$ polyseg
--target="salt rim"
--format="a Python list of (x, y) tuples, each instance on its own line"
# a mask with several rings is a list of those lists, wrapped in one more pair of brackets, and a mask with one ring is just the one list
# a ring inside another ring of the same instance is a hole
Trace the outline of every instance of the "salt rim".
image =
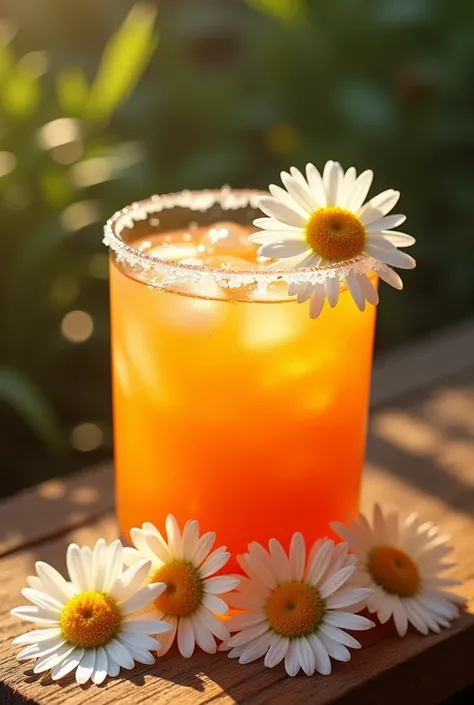
[(362, 255), (350, 260), (316, 267), (269, 269), (229, 269), (165, 261), (147, 254), (124, 242), (120, 234), (126, 229), (133, 229), (135, 224), (146, 219), (151, 215), (177, 207), (204, 212), (217, 205), (224, 211), (250, 207), (257, 210), (260, 197), (268, 195), (267, 191), (232, 189), (226, 186), (219, 190), (185, 191), (162, 195), (154, 195), (117, 211), (107, 222), (104, 229), (103, 243), (113, 251), (119, 263), (124, 263), (144, 274), (148, 285), (158, 288), (164, 288), (172, 284), (196, 284), (208, 275), (212, 276), (217, 284), (224, 288), (238, 288), (254, 284), (263, 293), (272, 282), (283, 281), (288, 284), (313, 283), (322, 283), (328, 278), (339, 278), (339, 287), (344, 288), (344, 278), (352, 271), (358, 273), (389, 269), (383, 264), (369, 255)]

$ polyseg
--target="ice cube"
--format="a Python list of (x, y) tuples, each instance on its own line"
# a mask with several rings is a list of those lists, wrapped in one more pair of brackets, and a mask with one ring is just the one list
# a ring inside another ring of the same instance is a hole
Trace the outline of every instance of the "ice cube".
[(212, 268), (227, 269), (250, 269), (251, 266), (248, 260), (228, 254), (219, 254), (215, 255), (209, 256), (202, 258), (202, 263)]
[(177, 262), (182, 262), (183, 260), (196, 257), (197, 252), (196, 246), (194, 243), (186, 242), (174, 242), (168, 243), (164, 242), (147, 250), (147, 254), (162, 260)]
[(238, 224), (231, 222), (219, 222), (212, 225), (206, 233), (200, 238), (198, 246), (199, 251), (208, 255), (231, 255), (235, 257), (242, 257), (254, 261), (258, 247), (247, 238), (249, 234), (248, 229)]

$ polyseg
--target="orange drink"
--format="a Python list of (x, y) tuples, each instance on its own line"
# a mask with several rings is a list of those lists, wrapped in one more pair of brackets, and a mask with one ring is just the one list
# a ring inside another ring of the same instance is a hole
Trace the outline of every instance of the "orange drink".
[(302, 530), (308, 544), (329, 533), (328, 523), (357, 512), (365, 443), (375, 312), (371, 304), (361, 313), (346, 290), (333, 310), (326, 305), (318, 320), (311, 320), (306, 306), (287, 296), (287, 284), (271, 276), (247, 238), (255, 212), (251, 195), (237, 192), (237, 209), (223, 211), (219, 194), (194, 210), (171, 201), (146, 202), (116, 215), (106, 228), (106, 242), (112, 247), (111, 284), (113, 384), (117, 513), (122, 534), (127, 539), (131, 527), (150, 521), (162, 527), (167, 513), (173, 513), (180, 524), (197, 517), (203, 531), (213, 530), (236, 558), (254, 540), (265, 544), (273, 535), (287, 547), (292, 532)]

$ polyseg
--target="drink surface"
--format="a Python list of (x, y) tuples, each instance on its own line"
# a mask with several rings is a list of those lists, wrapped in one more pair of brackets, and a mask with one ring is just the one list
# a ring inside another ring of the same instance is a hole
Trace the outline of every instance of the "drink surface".
[[(273, 535), (286, 546), (293, 531), (302, 531), (308, 544), (328, 531), (328, 522), (357, 512), (364, 451), (375, 310), (370, 304), (363, 313), (358, 311), (349, 293), (342, 291), (338, 305), (332, 310), (326, 305), (318, 320), (310, 320), (307, 306), (287, 297), (285, 285), (271, 287), (266, 294), (221, 288), (210, 277), (194, 285), (167, 291), (148, 287), (114, 261), (111, 268), (112, 341), (117, 509), (121, 531), (127, 539), (130, 528), (150, 520), (162, 528), (167, 514), (173, 512), (181, 524), (191, 518), (199, 519), (202, 531), (216, 530), (218, 545), (226, 544), (233, 554), (244, 552), (250, 540), (266, 543)], [(217, 226), (141, 237), (133, 246), (162, 259), (235, 269), (264, 268), (269, 262), (257, 259), (256, 246), (247, 240), (248, 229), (221, 223)]]

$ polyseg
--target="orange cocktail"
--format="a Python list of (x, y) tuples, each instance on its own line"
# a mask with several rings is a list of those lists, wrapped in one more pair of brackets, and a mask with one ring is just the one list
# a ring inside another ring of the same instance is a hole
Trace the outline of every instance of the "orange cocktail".
[[(328, 532), (328, 522), (357, 512), (365, 442), (375, 311), (371, 305), (361, 314), (348, 292), (342, 291), (338, 306), (331, 310), (327, 305), (317, 320), (309, 319), (307, 308), (288, 297), (283, 282), (268, 285), (266, 263), (257, 261), (256, 249), (236, 227), (228, 242), (217, 240), (213, 248), (208, 226), (185, 228), (182, 217), (199, 222), (202, 214), (176, 216), (176, 209), (168, 213), (140, 214), (136, 224), (128, 220), (116, 243), (120, 263), (114, 255), (111, 266), (112, 338), (117, 513), (122, 533), (127, 539), (130, 528), (148, 520), (162, 526), (167, 513), (174, 513), (180, 523), (197, 517), (203, 531), (213, 530), (234, 555), (243, 552), (251, 539), (264, 543), (273, 535), (286, 545), (293, 531), (302, 530), (308, 543)], [(244, 212), (206, 214), (208, 223), (240, 219), (251, 223), (252, 208)], [(120, 250), (120, 239), (132, 246), (124, 255)], [(222, 286), (221, 274), (228, 275), (231, 286)], [(256, 282), (248, 283), (253, 271)]]

